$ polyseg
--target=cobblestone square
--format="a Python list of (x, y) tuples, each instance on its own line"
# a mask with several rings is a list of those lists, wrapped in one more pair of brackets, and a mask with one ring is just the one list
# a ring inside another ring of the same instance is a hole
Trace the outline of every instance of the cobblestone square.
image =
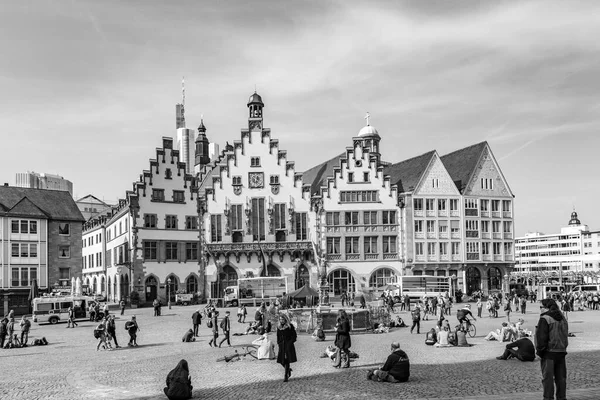
[[(195, 398), (224, 399), (288, 398), (293, 399), (336, 398), (344, 399), (377, 398), (387, 399), (398, 398), (414, 399), (437, 398), (501, 399), (514, 397), (515, 392), (525, 399), (541, 399), (541, 376), (538, 362), (499, 361), (494, 358), (502, 353), (504, 345), (497, 342), (487, 342), (483, 338), (488, 331), (499, 326), (504, 319), (480, 318), (477, 322), (478, 335), (469, 341), (474, 345), (469, 348), (435, 348), (424, 344), (425, 332), (435, 325), (435, 320), (422, 321), (421, 334), (410, 334), (410, 328), (397, 328), (386, 334), (357, 333), (352, 336), (352, 350), (359, 354), (359, 358), (352, 361), (350, 369), (334, 369), (328, 359), (320, 358), (326, 346), (333, 343), (333, 335), (328, 335), (326, 342), (314, 342), (307, 333), (300, 334), (297, 343), (298, 363), (293, 365), (293, 375), (288, 383), (283, 383), (283, 369), (274, 361), (247, 359), (232, 363), (216, 362), (216, 358), (234, 353), (232, 348), (212, 348), (207, 345), (211, 335), (204, 322), (198, 340), (192, 343), (181, 343), (181, 336), (191, 325), (191, 315), (196, 307), (175, 306), (170, 310), (165, 306), (161, 317), (153, 317), (151, 308), (129, 310), (117, 320), (117, 336), (120, 344), (126, 344), (128, 337), (123, 324), (135, 312), (140, 328), (138, 348), (123, 348), (110, 351), (96, 351), (92, 322), (81, 322), (75, 329), (66, 329), (66, 325), (33, 325), (30, 338), (46, 337), (50, 344), (45, 347), (33, 347), (0, 351), (1, 362), (4, 367), (1, 397), (8, 399), (160, 399), (168, 371), (182, 358), (188, 360)], [(600, 368), (600, 339), (596, 333), (600, 327), (596, 312), (578, 312), (569, 314), (570, 329), (576, 336), (570, 339), (568, 361), (568, 399), (587, 399), (598, 398), (595, 390), (599, 388)], [(366, 370), (383, 364), (391, 341), (399, 341), (411, 360), (411, 377), (409, 383), (399, 384), (375, 383), (366, 380)], [(233, 347), (251, 343), (257, 336), (232, 336)], [(526, 328), (533, 329), (539, 315), (532, 310), (524, 316)], [(245, 327), (232, 318), (232, 332), (242, 332)], [(405, 320), (409, 319), (408, 313), (401, 313)]]

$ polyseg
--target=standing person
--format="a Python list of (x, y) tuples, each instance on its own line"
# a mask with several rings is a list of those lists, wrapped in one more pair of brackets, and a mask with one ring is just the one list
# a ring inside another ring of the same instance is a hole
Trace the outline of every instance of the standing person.
[(243, 311), (242, 322), (243, 323), (245, 323), (245, 319), (247, 315), (247, 311), (246, 306), (245, 304), (241, 304), (243, 305), (241, 306)]
[(137, 341), (137, 333), (139, 329), (139, 327), (136, 321), (136, 317), (134, 314), (131, 318), (131, 320), (126, 322), (125, 327), (125, 328), (128, 332), (130, 337), (128, 344), (129, 347), (136, 347), (138, 346)]
[(350, 364), (349, 349), (351, 347), (350, 326), (350, 322), (345, 310), (342, 309), (338, 311), (338, 316), (336, 322), (336, 336), (334, 344), (339, 350), (340, 358), (338, 363), (337, 361), (335, 367), (349, 368)]
[(158, 299), (154, 299), (153, 304), (154, 312), (154, 316), (159, 316), (160, 314), (159, 307), (159, 303)]
[(119, 304), (120, 306), (120, 315), (124, 315), (125, 308), (126, 304), (124, 300), (125, 299), (122, 299)]
[(94, 322), (101, 320), (100, 311), (100, 306), (99, 302), (96, 302), (94, 305)]
[[(361, 309), (365, 309), (366, 307), (366, 300), (364, 296), (364, 295), (360, 297), (360, 307)], [(403, 306), (403, 303), (402, 304)]]
[(507, 299), (507, 301), (505, 305), (504, 310), (506, 314), (508, 324), (509, 323), (510, 323), (511, 304), (511, 303), (509, 299)]
[(342, 307), (344, 307), (347, 300), (347, 296), (345, 291), (344, 290), (341, 294), (341, 303)]
[(91, 302), (93, 303), (90, 303), (88, 308), (89, 316), (89, 321), (91, 322), (95, 322), (95, 318), (96, 314), (95, 311), (95, 303)]
[(13, 341), (14, 333), (14, 323), (15, 325), (14, 316), (14, 312), (15, 311), (11, 310), (10, 311), (7, 318), (8, 320), (7, 324), (8, 342), (10, 345)]
[(211, 348), (213, 344), (213, 342), (215, 347), (217, 347), (218, 331), (219, 333), (218, 316), (219, 312), (217, 310), (213, 310), (211, 314), (210, 320), (213, 334), (213, 338), (209, 341), (209, 345)]
[(68, 309), (68, 321), (67, 328), (71, 327), (73, 328), (78, 325), (75, 321), (75, 314), (74, 310), (72, 306), (71, 305)]
[(108, 334), (114, 339), (116, 349), (117, 348), (121, 348), (122, 347), (118, 345), (118, 341), (116, 337), (116, 328), (115, 317), (114, 315), (110, 315), (106, 323), (106, 329)]
[(198, 336), (198, 329), (202, 321), (202, 316), (199, 309), (197, 309), (193, 314), (191, 318), (192, 318), (193, 328), (193, 336), (196, 337)]
[(244, 310), (243, 311), (243, 306), (240, 304), (237, 311), (237, 319), (238, 323), (242, 323), (242, 319)]
[(288, 316), (286, 314), (280, 313), (279, 318), (279, 322), (277, 328), (277, 335), (278, 351), (277, 362), (283, 366), (285, 371), (284, 376), (284, 382), (288, 382), (288, 380), (291, 375), (292, 369), (290, 368), (290, 364), (296, 362), (297, 358), (294, 344), (297, 338), (296, 331)]
[(412, 318), (413, 322), (410, 332), (412, 334), (415, 327), (417, 328), (417, 334), (420, 334), (420, 322), (421, 318), (420, 309), (418, 305), (417, 305), (413, 311), (411, 313)]
[(540, 309), (541, 314), (535, 332), (535, 339), (536, 353), (541, 359), (541, 366), (543, 390), (543, 395), (544, 399), (553, 399), (556, 385), (556, 400), (566, 400), (567, 371), (565, 358), (567, 354), (568, 338), (568, 324), (559, 309), (556, 303), (553, 299), (542, 299)]
[(410, 297), (407, 295), (406, 294), (404, 298), (405, 310), (410, 312)]
[(231, 326), (229, 317), (230, 313), (229, 311), (225, 311), (225, 316), (222, 321), (221, 320), (220, 326), (223, 331), (224, 337), (219, 344), (219, 348), (221, 348), (222, 343), (226, 341), (227, 341), (228, 346), (231, 347), (230, 338), (230, 328)]
[(520, 301), (520, 305), (521, 311), (522, 314), (526, 314), (526, 309), (527, 301), (525, 296), (522, 296), (519, 301)]
[(483, 303), (482, 302), (481, 297), (478, 297), (477, 304), (477, 310), (478, 318), (481, 318), (482, 316)]
[(31, 323), (27, 318), (26, 316), (23, 316), (20, 322), (21, 336), (21, 342), (24, 347), (27, 344), (29, 331), (30, 331)]
[(186, 360), (182, 359), (173, 370), (170, 371), (166, 379), (166, 386), (163, 390), (169, 400), (187, 400), (192, 398), (192, 391), (193, 387), (191, 384), (191, 378), (189, 374), (189, 368)]
[(0, 349), (4, 348), (4, 344), (8, 331), (7, 326), (8, 320), (7, 318), (3, 318), (0, 322)]
[(106, 302), (103, 308), (104, 316), (105, 319), (109, 314), (109, 309), (108, 302)]

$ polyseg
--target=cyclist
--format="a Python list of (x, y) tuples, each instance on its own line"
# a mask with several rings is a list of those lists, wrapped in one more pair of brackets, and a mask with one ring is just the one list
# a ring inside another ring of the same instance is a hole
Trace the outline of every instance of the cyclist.
[(460, 326), (464, 329), (466, 330), (470, 324), (470, 321), (468, 317), (470, 315), (476, 322), (476, 319), (472, 313), (471, 312), (471, 306), (470, 304), (466, 304), (465, 306), (457, 311), (457, 318)]

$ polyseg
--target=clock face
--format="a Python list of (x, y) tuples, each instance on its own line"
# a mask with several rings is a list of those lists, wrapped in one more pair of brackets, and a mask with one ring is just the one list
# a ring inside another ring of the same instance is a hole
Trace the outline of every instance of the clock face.
[(249, 187), (252, 188), (263, 188), (264, 186), (264, 173), (260, 172), (256, 172), (252, 173), (249, 173)]

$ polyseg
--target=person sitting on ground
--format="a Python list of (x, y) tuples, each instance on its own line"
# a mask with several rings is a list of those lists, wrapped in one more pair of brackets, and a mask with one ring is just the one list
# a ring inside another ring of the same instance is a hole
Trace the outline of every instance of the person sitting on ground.
[(471, 345), (467, 342), (466, 333), (463, 326), (463, 328), (461, 329), (457, 329), (456, 333), (457, 343), (457, 347), (470, 347)]
[(501, 342), (508, 341), (510, 341), (509, 337), (510, 338), (512, 334), (512, 331), (507, 322), (502, 322), (502, 328), (495, 331), (491, 331), (486, 335), (484, 339), (489, 341), (494, 340)]
[(435, 328), (431, 328), (431, 330), (426, 333), (426, 335), (425, 344), (428, 345), (433, 346), (437, 341), (437, 336)]
[(450, 332), (449, 327), (443, 327), (437, 334), (437, 341), (435, 345), (435, 347), (448, 347), (453, 346), (448, 342)]
[(182, 338), (182, 342), (193, 342), (195, 341), (193, 329), (189, 329), (184, 335)]
[(261, 326), (258, 321), (255, 321), (250, 323), (244, 334), (246, 335), (251, 334), (256, 334)]
[(321, 326), (318, 326), (313, 333), (311, 337), (316, 341), (324, 341), (326, 337), (324, 332)]
[(253, 345), (259, 346), (257, 353), (257, 359), (261, 360), (266, 359), (272, 360), (276, 358), (275, 350), (275, 346), (270, 338), (268, 333), (264, 333), (262, 336), (252, 342)]
[(410, 362), (406, 353), (400, 349), (400, 344), (397, 342), (393, 342), (390, 347), (391, 353), (388, 357), (384, 365), (378, 369), (368, 371), (367, 375), (367, 379), (379, 382), (389, 382), (393, 383), (400, 382), (407, 382), (410, 376)]
[(169, 400), (187, 400), (192, 398), (192, 391), (191, 378), (189, 374), (189, 368), (186, 360), (182, 359), (173, 370), (170, 371), (166, 379), (166, 386), (163, 390)]
[[(530, 339), (525, 337), (517, 340), (506, 345), (506, 348), (502, 356), (496, 357), (499, 360), (507, 360), (512, 358), (516, 358), (522, 361), (535, 361), (535, 349), (533, 344)], [(518, 348), (515, 350), (514, 348)]]

